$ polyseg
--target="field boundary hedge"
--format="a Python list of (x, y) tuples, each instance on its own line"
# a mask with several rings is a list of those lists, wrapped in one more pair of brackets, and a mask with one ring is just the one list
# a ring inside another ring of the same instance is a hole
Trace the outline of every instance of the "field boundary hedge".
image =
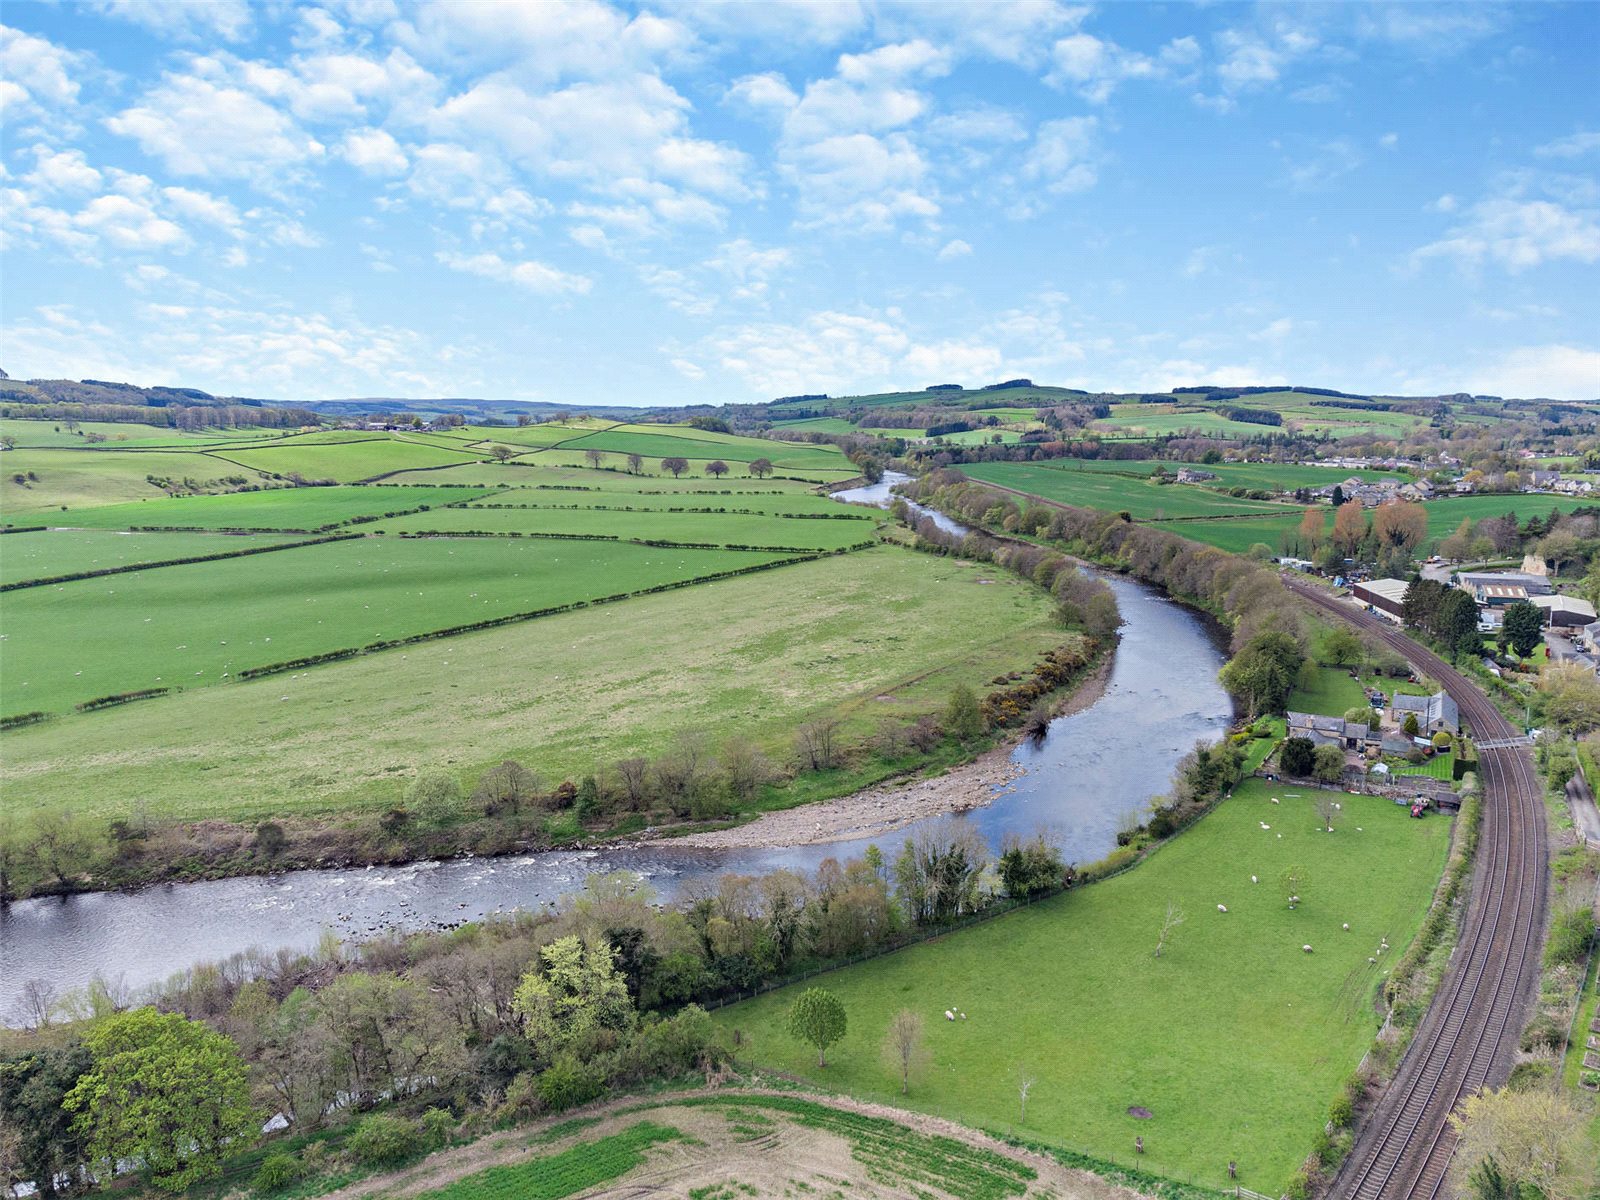
[[(15, 581), (0, 585), (0, 593), (164, 567), (187, 565), (248, 556), (362, 538), (367, 535), (358, 533), (345, 533), (267, 546), (261, 546), (229, 551), (84, 571), (30, 580)], [(220, 536), (238, 536), (230, 533), (221, 533)]]
[(31, 526), (9, 527), (0, 528), (0, 535), (7, 534), (46, 531), (51, 527), (43, 525)]
[(809, 547), (753, 545), (748, 544), (695, 542), (661, 539), (628, 538), (620, 535), (566, 533), (523, 531), (422, 530), (397, 532), (402, 539), (485, 538), (594, 541), (647, 546), (654, 548), (678, 548), (809, 555), (817, 553), (835, 553), (865, 549), (877, 543), (870, 538), (835, 550)]

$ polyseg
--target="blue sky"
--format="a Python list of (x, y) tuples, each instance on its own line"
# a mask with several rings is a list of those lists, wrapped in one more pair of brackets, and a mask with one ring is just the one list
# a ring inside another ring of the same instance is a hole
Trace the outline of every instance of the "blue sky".
[(52, 5), (10, 0), (1, 14), (0, 363), (15, 377), (97, 377), (295, 400), (374, 395), (462, 396), (635, 404), (748, 401), (801, 392), (843, 393), (1013, 377), (1105, 390), (1285, 382), (1398, 393), (1475, 392), (1585, 399), (1600, 393), (1600, 5), (1269, 5), (854, 3), (453, 3), (116, 0)]

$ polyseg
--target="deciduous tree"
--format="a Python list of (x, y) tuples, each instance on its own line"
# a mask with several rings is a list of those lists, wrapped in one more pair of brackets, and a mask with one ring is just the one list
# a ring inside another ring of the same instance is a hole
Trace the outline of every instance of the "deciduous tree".
[(751, 474), (758, 479), (764, 478), (773, 472), (773, 464), (766, 458), (762, 457), (751, 461), (749, 467)]
[(1508, 1089), (1485, 1091), (1468, 1098), (1451, 1118), (1459, 1137), (1453, 1165), (1458, 1183), (1477, 1191), (1473, 1177), (1487, 1167), (1491, 1176), (1499, 1176), (1506, 1185), (1504, 1195), (1540, 1196), (1545, 1200), (1578, 1200), (1591, 1194), (1596, 1168), (1596, 1148), (1587, 1135), (1588, 1116), (1576, 1109), (1561, 1091), (1546, 1087), (1514, 1092)]
[(661, 464), (663, 469), (672, 473), (675, 478), (679, 477), (689, 468), (689, 463), (685, 458), (673, 456), (661, 459)]
[(93, 1063), (63, 1100), (64, 1107), (77, 1114), (77, 1128), (87, 1135), (91, 1157), (102, 1163), (135, 1162), (146, 1168), (156, 1186), (175, 1192), (220, 1173), (222, 1155), (229, 1142), (255, 1133), (260, 1119), (250, 1100), (246, 1066), (233, 1040), (179, 1014), (143, 1008), (115, 1016), (90, 1029), (84, 1040)]
[(825, 1054), (827, 1048), (841, 1040), (847, 1031), (847, 1017), (843, 1004), (834, 993), (825, 989), (813, 987), (802, 993), (791, 1006), (787, 1018), (788, 1031), (797, 1039), (817, 1048), (819, 1053), (818, 1067), (826, 1067)]
[(625, 1030), (633, 1021), (634, 1011), (623, 976), (616, 970), (612, 946), (600, 939), (586, 943), (574, 934), (554, 941), (540, 951), (540, 965), (527, 973), (517, 987), (512, 1006), (522, 1019), (527, 1036), (542, 1056), (552, 1058), (597, 1030)]
[(903, 1095), (908, 1094), (911, 1077), (925, 1061), (926, 1055), (923, 1045), (923, 1022), (920, 1016), (911, 1010), (902, 1008), (891, 1018), (885, 1040), (885, 1053), (893, 1063), (901, 1082)]
[(710, 477), (720, 479), (728, 473), (729, 469), (726, 463), (721, 460), (714, 460), (705, 466), (705, 474)]
[(1353, 557), (1368, 533), (1367, 521), (1363, 507), (1359, 501), (1351, 500), (1339, 505), (1336, 511), (1332, 539), (1347, 557)]

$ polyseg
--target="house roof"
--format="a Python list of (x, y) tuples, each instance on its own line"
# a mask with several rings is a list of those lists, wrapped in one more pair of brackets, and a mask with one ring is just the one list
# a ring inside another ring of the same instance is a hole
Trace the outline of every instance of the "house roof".
[(1437, 724), (1454, 732), (1459, 728), (1459, 711), (1455, 701), (1443, 690), (1431, 696), (1422, 696), (1399, 694), (1393, 697), (1392, 708), (1397, 712), (1415, 712), (1422, 724), (1429, 726)]

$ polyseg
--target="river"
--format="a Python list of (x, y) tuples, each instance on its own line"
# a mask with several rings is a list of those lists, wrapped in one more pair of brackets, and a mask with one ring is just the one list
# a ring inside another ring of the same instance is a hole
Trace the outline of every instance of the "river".
[[(869, 843), (864, 840), (753, 850), (697, 850), (662, 842), (602, 850), (554, 851), (491, 859), (470, 858), (377, 868), (310, 871), (24, 901), (0, 911), (0, 1014), (10, 1019), (24, 981), (43, 977), (63, 991), (85, 985), (95, 973), (136, 990), (197, 962), (219, 959), (252, 946), (310, 948), (327, 928), (351, 939), (393, 928), (419, 929), (554, 903), (596, 872), (631, 870), (669, 900), (690, 883), (726, 872), (758, 873), (778, 867), (813, 868), (825, 858), (857, 854)], [(1215, 630), (1197, 615), (1136, 582), (1108, 576), (1125, 621), (1105, 694), (1086, 709), (1053, 721), (1041, 742), (1018, 745), (1012, 756), (1024, 772), (989, 805), (966, 816), (993, 843), (1007, 832), (1052, 831), (1071, 861), (1089, 862), (1110, 851), (1123, 818), (1166, 789), (1177, 761), (1198, 739), (1217, 737), (1231, 719), (1231, 702), (1215, 678), (1224, 658)], [(837, 494), (843, 500), (887, 505), (896, 476), (875, 486)], [(876, 839), (890, 853), (906, 834), (898, 832)], [(961, 528), (938, 513), (946, 528)]]

